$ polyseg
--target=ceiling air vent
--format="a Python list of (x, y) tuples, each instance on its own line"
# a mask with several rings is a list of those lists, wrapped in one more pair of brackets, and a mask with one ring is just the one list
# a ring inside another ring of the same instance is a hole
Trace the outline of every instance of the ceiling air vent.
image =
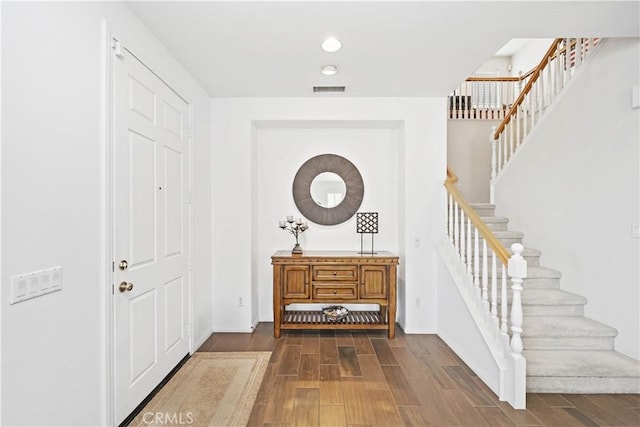
[(344, 93), (346, 88), (345, 86), (314, 86), (313, 88), (313, 92), (316, 93)]

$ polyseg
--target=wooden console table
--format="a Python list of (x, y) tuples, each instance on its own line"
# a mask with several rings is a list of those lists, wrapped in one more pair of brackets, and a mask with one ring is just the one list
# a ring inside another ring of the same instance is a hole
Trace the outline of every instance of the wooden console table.
[[(272, 257), (273, 272), (274, 324), (274, 336), (279, 339), (282, 329), (379, 329), (388, 330), (389, 339), (395, 336), (396, 296), (398, 256), (384, 251), (373, 254), (361, 254), (351, 251), (306, 251), (302, 254), (292, 255), (290, 251), (278, 251)], [(287, 310), (288, 304), (318, 303), (326, 306), (340, 304), (377, 304), (380, 310), (364, 311), (352, 310), (347, 316), (335, 321), (329, 319), (319, 310), (297, 311)]]

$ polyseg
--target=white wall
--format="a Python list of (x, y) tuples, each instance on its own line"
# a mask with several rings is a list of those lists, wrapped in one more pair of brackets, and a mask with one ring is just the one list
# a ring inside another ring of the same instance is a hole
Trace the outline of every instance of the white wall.
[[(2, 425), (107, 425), (110, 419), (108, 377), (109, 360), (107, 311), (111, 287), (107, 280), (110, 263), (107, 259), (106, 210), (106, 57), (105, 19), (113, 33), (134, 43), (138, 54), (194, 105), (194, 180), (195, 239), (193, 268), (196, 334), (204, 337), (210, 330), (209, 211), (210, 207), (209, 148), (209, 101), (207, 96), (123, 4), (113, 3), (2, 2), (2, 158), (2, 336)], [(61, 291), (9, 306), (9, 276), (62, 265), (64, 287)]]
[(489, 59), (481, 66), (477, 69), (473, 76), (478, 75), (483, 76), (487, 73), (497, 73), (497, 76), (503, 77), (506, 76), (510, 76), (511, 74), (508, 69), (511, 62), (511, 57), (499, 56), (494, 56)]
[(491, 147), (490, 136), (492, 127), (499, 125), (500, 121), (496, 120), (469, 120), (449, 119), (447, 125), (447, 164), (459, 178), (457, 186), (468, 202), (489, 202), (489, 193), (491, 173)]
[(526, 44), (519, 49), (511, 58), (512, 68), (511, 75), (515, 77), (519, 76), (521, 71), (523, 75), (528, 72), (538, 65), (551, 45), (554, 39), (539, 38), (541, 39), (529, 39)]
[(640, 223), (640, 161), (639, 157), (640, 125), (640, 110), (631, 108), (631, 88), (639, 83), (639, 39), (609, 39), (601, 45), (600, 50), (571, 82), (566, 91), (554, 104), (504, 171), (496, 186), (497, 213), (510, 217), (510, 229), (525, 231), (524, 245), (542, 250), (542, 264), (560, 270), (563, 275), (561, 287), (589, 298), (584, 314), (618, 329), (615, 349), (635, 358), (640, 358), (640, 240), (631, 236), (631, 225)]
[[(371, 210), (381, 212), (380, 232), (375, 248), (395, 251), (401, 258), (399, 285), (399, 323), (409, 332), (434, 332), (436, 328), (435, 316), (436, 262), (435, 243), (444, 229), (442, 185), (446, 166), (446, 119), (443, 115), (445, 99), (404, 99), (272, 98), (268, 99), (212, 99), (213, 158), (212, 199), (214, 223), (213, 232), (214, 331), (249, 331), (256, 320), (271, 319), (271, 282), (270, 257), (276, 249), (290, 249), (293, 239), (277, 227), (278, 220), (289, 214), (298, 215), (290, 193), (293, 176), (302, 163), (312, 155), (330, 152), (343, 155), (356, 164), (365, 180), (365, 198), (360, 211)], [(304, 249), (359, 249), (359, 237), (355, 232), (354, 221), (331, 227), (314, 225), (301, 236)], [(415, 309), (415, 300), (420, 298), (422, 306)], [(244, 307), (238, 307), (238, 298), (243, 298)]]

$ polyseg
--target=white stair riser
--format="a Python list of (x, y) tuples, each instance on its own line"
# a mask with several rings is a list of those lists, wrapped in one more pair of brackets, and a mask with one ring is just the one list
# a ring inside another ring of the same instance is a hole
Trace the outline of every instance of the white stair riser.
[(526, 317), (531, 316), (584, 316), (584, 305), (529, 305), (523, 304), (523, 313), (525, 317), (524, 324), (526, 325), (527, 320)]
[(624, 393), (635, 394), (640, 393), (640, 382), (638, 378), (619, 377), (543, 377), (527, 376), (527, 391), (534, 393), (555, 393), (578, 394), (605, 394)]
[(491, 217), (495, 216), (495, 206), (479, 206), (471, 204), (473, 208), (480, 217)]
[[(576, 317), (584, 315), (584, 304), (551, 304), (547, 305), (541, 304), (528, 304), (524, 301), (522, 305), (525, 326), (527, 322), (527, 317), (554, 316), (567, 316)], [(499, 309), (501, 306), (501, 301), (499, 297), (497, 302)], [(509, 298), (509, 312), (510, 310), (510, 304), (511, 298)]]
[(523, 287), (526, 293), (526, 289), (560, 289), (560, 278), (526, 278), (523, 282)]
[[(614, 337), (588, 337), (584, 336), (572, 337), (529, 337), (523, 336), (522, 340), (525, 349), (538, 350), (546, 349), (551, 350), (569, 350), (573, 349), (588, 350), (614, 350)], [(523, 323), (523, 328), (526, 334), (526, 323)]]
[[(540, 255), (532, 255), (530, 256), (524, 256), (524, 258), (527, 262), (527, 267), (540, 267)], [(501, 275), (503, 265), (498, 259), (497, 264), (497, 270)], [(481, 266), (482, 264), (482, 257), (483, 251), (481, 248), (479, 251), (479, 260)], [(491, 255), (490, 253), (487, 263), (490, 271), (491, 269), (491, 262), (492, 264)], [(475, 252), (472, 248), (471, 257), (475, 256)]]
[(507, 231), (508, 229), (508, 223), (506, 222), (485, 222), (489, 229), (493, 231)]
[[(488, 228), (493, 231), (508, 231), (508, 222), (500, 221), (495, 221), (487, 220), (487, 218), (483, 218), (483, 221)], [(466, 220), (464, 224), (466, 228), (467, 226)], [(467, 232), (467, 228), (464, 229), (465, 233)], [(472, 231), (473, 233), (473, 228)]]

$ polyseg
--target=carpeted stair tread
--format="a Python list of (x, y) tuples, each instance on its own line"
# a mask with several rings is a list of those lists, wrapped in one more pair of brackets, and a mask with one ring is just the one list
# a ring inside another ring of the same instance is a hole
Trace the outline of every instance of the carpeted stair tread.
[[(544, 393), (640, 393), (640, 362), (615, 351), (615, 338), (618, 334), (616, 329), (592, 319), (584, 317), (584, 309), (588, 298), (559, 289), (562, 276), (560, 271), (540, 265), (542, 251), (525, 246), (522, 256), (528, 261), (527, 276), (523, 282), (522, 307), (524, 317), (522, 339), (525, 349), (523, 353), (527, 361), (527, 392)], [(511, 255), (510, 245), (515, 242), (522, 243), (525, 235), (521, 232), (509, 230), (509, 218), (496, 215), (495, 205), (488, 203), (471, 203), (472, 207)], [(504, 266), (498, 263), (496, 272), (491, 267), (493, 259), (488, 257), (489, 287), (496, 276), (500, 287)], [(483, 244), (481, 239), (478, 250), (480, 263), (483, 263)], [(467, 259), (476, 258), (474, 241), (470, 253), (466, 254)], [(508, 281), (509, 308), (512, 300), (511, 280)], [(501, 304), (501, 295), (499, 287), (497, 303)], [(460, 253), (465, 256), (465, 248)], [(483, 282), (482, 274), (478, 279)]]
[(483, 217), (484, 216), (494, 216), (495, 214), (495, 206), (494, 204), (486, 203), (470, 203), (470, 206), (477, 212), (479, 216)]
[[(588, 301), (585, 297), (558, 289), (552, 289), (530, 289), (522, 293), (521, 300), (523, 305), (585, 305)], [(512, 293), (511, 289), (508, 289), (508, 302), (511, 303), (512, 297)], [(498, 302), (501, 302), (501, 296), (499, 291), (498, 294)]]
[(558, 289), (530, 289), (522, 294), (522, 301), (523, 305), (585, 305), (588, 301), (585, 297)]
[(615, 337), (618, 333), (616, 329), (594, 320), (580, 316), (531, 316), (526, 320), (530, 320), (524, 324), (522, 338), (549, 337), (560, 338), (567, 337), (584, 337), (588, 338), (603, 337)]
[(509, 219), (505, 217), (491, 216), (485, 216), (481, 218), (482, 222), (488, 226), (492, 231), (505, 231), (508, 229), (508, 225)]

